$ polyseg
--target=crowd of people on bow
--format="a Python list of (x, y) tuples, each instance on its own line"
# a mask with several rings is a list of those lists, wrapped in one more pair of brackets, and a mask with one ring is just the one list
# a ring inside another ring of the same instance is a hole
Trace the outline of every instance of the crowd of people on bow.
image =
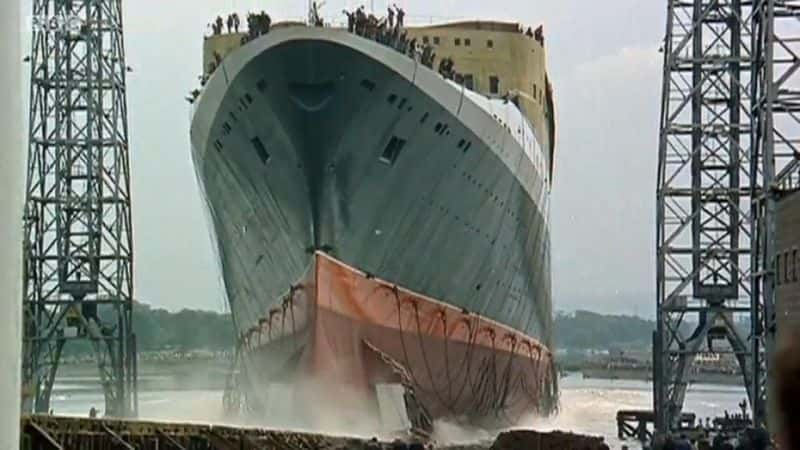
[(247, 37), (250, 40), (266, 34), (270, 31), (272, 24), (272, 19), (270, 15), (264, 11), (259, 12), (261, 13), (247, 13), (248, 32)]
[(543, 27), (541, 25), (534, 30), (529, 26), (524, 32), (520, 25), (518, 31), (525, 34), (529, 38), (534, 39), (542, 45), (544, 45), (544, 40)]
[[(348, 32), (379, 42), (413, 58), (429, 68), (433, 69), (436, 59), (435, 48), (428, 43), (419, 44), (416, 38), (410, 38), (405, 28), (405, 20), (406, 12), (400, 7), (395, 4), (387, 8), (387, 16), (379, 17), (371, 13), (367, 13), (363, 5), (353, 11), (343, 10), (347, 20), (347, 28)], [(452, 59), (444, 65), (452, 70)]]
[[(272, 24), (272, 20), (269, 14), (262, 10), (260, 13), (248, 13), (246, 17), (247, 27), (247, 37), (243, 40), (248, 41), (254, 39), (269, 32)], [(220, 35), (226, 30), (228, 34), (234, 33), (237, 34), (240, 32), (241, 22), (240, 16), (236, 13), (228, 14), (225, 20), (222, 16), (218, 16), (210, 25), (213, 35)]]
[[(262, 11), (259, 13), (247, 13), (247, 36), (252, 39), (268, 33), (272, 23), (272, 19), (266, 12)], [(238, 13), (229, 14), (224, 20), (220, 15), (210, 24), (212, 34), (216, 36), (221, 34), (226, 31), (228, 34), (235, 33), (239, 33), (242, 23)]]
[(222, 34), (224, 27), (227, 27), (227, 33), (231, 33), (233, 32), (238, 33), (241, 22), (238, 13), (234, 13), (228, 15), (224, 21), (222, 17), (218, 15), (215, 19), (210, 25), (212, 29), (213, 34), (216, 35)]
[[(363, 5), (352, 11), (344, 10), (347, 21), (347, 31), (395, 49), (431, 69), (437, 64), (437, 57), (434, 46), (427, 42), (420, 42), (415, 38), (410, 37), (405, 27), (406, 12), (395, 4), (387, 8), (387, 15), (382, 18), (367, 12)], [(242, 44), (268, 33), (272, 25), (272, 18), (263, 10), (259, 13), (248, 13), (246, 17), (247, 28), (246, 35), (242, 37)], [(224, 19), (219, 15), (210, 25), (214, 35), (221, 35), (225, 30), (229, 33), (240, 33), (241, 21), (238, 13), (231, 13)], [(438, 60), (438, 71), (444, 78), (459, 81), (461, 77), (455, 70), (453, 58), (446, 57)], [(323, 3), (313, 2), (309, 15), (310, 25), (320, 27), (325, 26), (320, 13)], [(212, 73), (221, 62), (222, 57), (215, 52), (213, 61), (211, 61), (208, 73)], [(535, 32), (529, 28), (526, 33), (532, 37), (540, 35), (540, 28)]]
[(353, 11), (342, 10), (347, 17), (348, 31), (369, 38), (377, 38), (378, 31), (389, 32), (395, 32), (399, 33), (404, 27), (405, 23), (405, 11), (396, 5), (390, 6), (387, 10), (387, 17), (380, 18), (371, 13), (367, 14), (363, 5)]

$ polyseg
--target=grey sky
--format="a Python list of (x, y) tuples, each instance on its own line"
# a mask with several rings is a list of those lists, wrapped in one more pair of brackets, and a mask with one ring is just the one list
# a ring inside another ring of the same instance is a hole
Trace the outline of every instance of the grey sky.
[[(559, 124), (557, 166), (553, 195), (552, 230), (554, 302), (559, 310), (579, 308), (650, 315), (654, 310), (654, 199), (661, 56), (657, 51), (664, 32), (664, 2), (633, 0), (611, 0), (597, 3), (587, 0), (438, 0), (402, 0), (412, 22), (465, 18), (512, 20), (531, 25), (544, 24), (551, 78), (555, 87)], [(182, 98), (196, 85), (201, 66), (202, 33), (211, 17), (236, 10), (265, 9), (276, 18), (300, 18), (305, 12), (306, 1), (200, 0), (138, 0), (124, 2), (128, 63), (135, 69), (128, 79), (133, 179), (137, 298), (145, 302), (170, 309), (187, 307), (219, 310), (224, 308), (224, 297), (191, 162), (188, 134), (190, 117), (189, 106)], [(341, 18), (340, 9), (370, 1), (329, 0), (322, 11), (329, 17)], [(385, 11), (386, 0), (374, 0), (376, 11)]]

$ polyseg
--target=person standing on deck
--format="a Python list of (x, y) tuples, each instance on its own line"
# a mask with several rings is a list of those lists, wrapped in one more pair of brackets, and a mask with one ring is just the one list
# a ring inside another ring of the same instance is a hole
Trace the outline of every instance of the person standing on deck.
[(363, 36), (365, 33), (367, 18), (366, 14), (364, 10), (364, 6), (362, 4), (356, 11), (356, 34)]
[(531, 27), (528, 27), (525, 33), (526, 36), (533, 39), (534, 35), (533, 31)]
[(343, 13), (347, 16), (348, 32), (352, 34), (355, 30), (355, 13), (349, 12), (347, 10), (343, 10)]
[(390, 29), (394, 28), (394, 21), (395, 13), (394, 8), (391, 7), (387, 8), (388, 13), (387, 14), (388, 25)]
[(238, 35), (239, 31), (240, 23), (240, 19), (238, 15), (238, 13), (233, 13), (232, 17), (233, 21), (234, 30)]
[(325, 2), (324, 1), (318, 4), (315, 0), (312, 5), (310, 16), (310, 21), (313, 26), (320, 27), (324, 27), (324, 22), (320, 14), (320, 9), (324, 6)]
[(405, 11), (401, 8), (394, 4), (395, 10), (396, 8), (397, 22), (397, 26), (401, 28), (404, 27), (404, 23)]

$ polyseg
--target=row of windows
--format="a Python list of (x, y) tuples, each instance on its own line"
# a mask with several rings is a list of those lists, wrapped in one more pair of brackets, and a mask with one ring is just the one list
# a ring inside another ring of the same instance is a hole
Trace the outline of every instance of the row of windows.
[[(468, 47), (472, 46), (472, 40), (469, 38), (454, 38), (453, 42), (455, 46), (462, 46)], [(422, 39), (423, 44), (428, 44), (432, 42), (434, 46), (435, 45), (441, 45), (443, 39), (438, 36), (433, 36), (432, 41), (429, 36), (423, 36)], [(494, 48), (494, 41), (490, 39), (486, 41), (486, 48)]]
[[(268, 163), (271, 157), (264, 144), (258, 136), (249, 140), (256, 154), (264, 166)], [(245, 112), (254, 101), (250, 93), (246, 93), (238, 99), (237, 109), (241, 112)], [(232, 128), (231, 122), (225, 121), (222, 125), (222, 137), (226, 137), (230, 135)], [(256, 88), (263, 93), (267, 88), (267, 84), (263, 79), (257, 82)], [(224, 147), (220, 139), (216, 139), (213, 145), (218, 152), (222, 151)], [(238, 118), (233, 111), (229, 111), (229, 116), (234, 123), (238, 122)]]
[[(466, 88), (475, 91), (474, 78), (473, 74), (456, 74), (455, 82), (462, 85)], [(489, 92), (492, 94), (499, 94), (500, 90), (500, 79), (496, 76), (493, 75), (489, 77)]]
[[(390, 139), (380, 156), (379, 161), (390, 166), (394, 165), (407, 143), (407, 140), (398, 136), (394, 135)], [(386, 101), (391, 105), (397, 104), (397, 108), (409, 112), (413, 111), (413, 106), (409, 105), (406, 108), (407, 100), (405, 97), (401, 98), (395, 93), (390, 93), (387, 97)], [(448, 123), (437, 122), (434, 127), (434, 132), (441, 136), (449, 136), (451, 133)], [(467, 153), (473, 143), (465, 139), (459, 139), (457, 146), (463, 153)], [(375, 83), (370, 80), (364, 79), (360, 85), (371, 92), (375, 87)], [(425, 124), (430, 116), (429, 112), (425, 112), (420, 119), (420, 124)], [(270, 156), (266, 153), (266, 160)]]
[[(474, 78), (473, 74), (456, 74), (456, 78), (455, 81), (470, 90), (474, 90)], [(490, 94), (500, 94), (500, 79), (496, 76), (493, 75), (489, 77), (489, 90)], [(539, 101), (540, 103), (544, 101), (544, 91), (538, 87), (534, 82), (532, 85), (532, 91), (533, 99)]]
[(794, 249), (791, 251), (786, 251), (777, 255), (776, 262), (776, 284), (780, 285), (797, 282), (800, 275), (800, 267), (798, 267), (798, 249)]

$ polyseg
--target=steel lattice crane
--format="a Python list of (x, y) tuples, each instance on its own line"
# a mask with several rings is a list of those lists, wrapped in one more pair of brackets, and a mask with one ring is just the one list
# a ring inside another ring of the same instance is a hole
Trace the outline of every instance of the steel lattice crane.
[(766, 355), (774, 349), (775, 323), (775, 205), (780, 196), (798, 187), (798, 158), (800, 151), (800, 0), (669, 0), (665, 44), (657, 196), (657, 330), (654, 337), (654, 401), (656, 430), (663, 433), (678, 428), (691, 370), (697, 356), (704, 353), (733, 354), (741, 369), (755, 424), (767, 423)]
[(33, 13), (28, 170), (24, 225), (24, 280), (23, 411), (48, 412), (54, 382), (65, 345), (77, 341), (88, 341), (94, 350), (105, 397), (105, 415), (121, 417), (136, 415), (136, 344), (132, 324), (133, 288), (133, 267), (130, 180), (126, 93), (126, 66), (120, 0), (34, 0)]

